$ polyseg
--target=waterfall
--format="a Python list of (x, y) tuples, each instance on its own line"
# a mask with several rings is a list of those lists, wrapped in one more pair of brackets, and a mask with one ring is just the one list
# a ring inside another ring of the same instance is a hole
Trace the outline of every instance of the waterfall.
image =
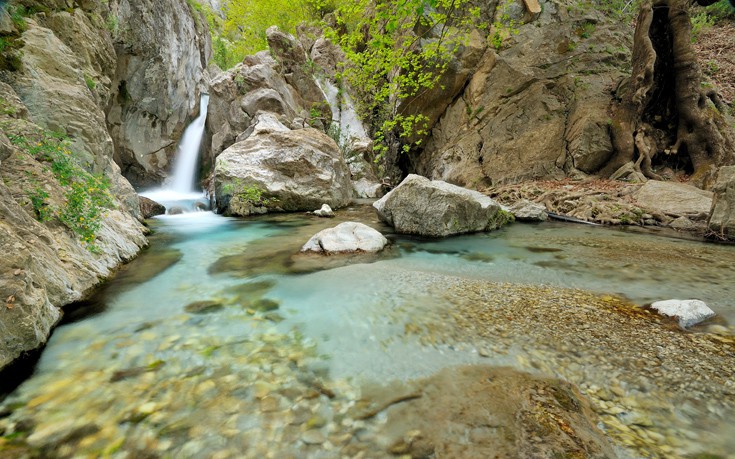
[(333, 116), (332, 122), (338, 126), (340, 138), (340, 144), (347, 145), (357, 141), (370, 141), (362, 122), (356, 112), (350, 96), (346, 93), (342, 94), (336, 86), (327, 79), (321, 80), (316, 80), (317, 83), (328, 102), (332, 110)]
[(205, 119), (206, 121), (209, 96), (202, 93), (200, 107), (200, 114), (186, 129), (177, 148), (170, 184), (167, 188), (174, 192), (181, 193), (189, 193), (195, 191), (196, 171), (201, 143), (204, 133)]
[(165, 206), (168, 214), (186, 213), (208, 207), (208, 201), (205, 197), (203, 191), (197, 187), (196, 181), (197, 173), (197, 167), (207, 114), (209, 95), (202, 93), (199, 116), (187, 126), (177, 148), (171, 174), (161, 187), (140, 193), (140, 195), (147, 197)]

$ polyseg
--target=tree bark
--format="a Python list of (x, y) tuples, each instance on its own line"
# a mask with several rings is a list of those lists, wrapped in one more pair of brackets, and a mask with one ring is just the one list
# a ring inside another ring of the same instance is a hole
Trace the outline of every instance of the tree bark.
[(628, 162), (634, 162), (635, 168), (650, 178), (661, 179), (653, 169), (657, 166), (667, 166), (690, 173), (692, 184), (708, 189), (713, 183), (719, 166), (735, 163), (735, 135), (721, 112), (722, 106), (716, 93), (702, 87), (702, 77), (691, 41), (691, 24), (688, 12), (689, 6), (688, 0), (656, 0), (641, 7), (634, 38), (633, 53), (633, 65), (631, 77), (618, 88), (618, 99), (612, 110), (613, 116), (611, 134), (616, 153), (599, 174), (608, 177)]

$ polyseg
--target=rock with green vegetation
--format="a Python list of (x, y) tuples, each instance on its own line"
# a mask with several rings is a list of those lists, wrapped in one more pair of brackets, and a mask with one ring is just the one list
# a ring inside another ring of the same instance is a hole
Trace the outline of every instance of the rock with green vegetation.
[(272, 51), (263, 51), (244, 58), (243, 62), (225, 72), (213, 77), (209, 88), (210, 98), (207, 126), (211, 133), (209, 153), (213, 159), (237, 141), (242, 140), (260, 111), (271, 112), (281, 117), (281, 122), (290, 128), (296, 129), (308, 126), (318, 127), (325, 131), (332, 119), (331, 110), (310, 69), (303, 46), (292, 36), (274, 27), (268, 29), (268, 41)]
[(393, 190), (373, 204), (381, 220), (392, 226), (400, 233), (436, 237), (441, 237), (464, 233), (488, 231), (498, 228), (513, 219), (512, 214), (501, 209), (500, 205), (490, 198), (480, 193), (437, 180), (433, 181), (419, 175), (411, 174)]
[(334, 209), (346, 206), (352, 200), (352, 187), (348, 168), (335, 141), (322, 132), (312, 128), (292, 130), (283, 125), (275, 114), (261, 113), (255, 120), (247, 138), (234, 144), (218, 156), (215, 163), (214, 183), (218, 212), (230, 212), (231, 197), (240, 194), (251, 194), (254, 201), (268, 200), (267, 207), (291, 211), (310, 211), (325, 203)]
[(728, 166), (720, 168), (716, 183), (713, 189), (714, 193), (714, 200), (708, 224), (712, 237), (723, 239), (735, 240), (735, 166)]
[(364, 224), (356, 222), (343, 222), (335, 227), (326, 229), (321, 231), (316, 234), (301, 248), (301, 252), (313, 252), (327, 255), (332, 254), (359, 252), (379, 252), (385, 247), (388, 241), (380, 232)]
[[(113, 169), (103, 169), (103, 174), (89, 172), (90, 163), (112, 164), (104, 149), (91, 158), (90, 151), (76, 148), (94, 137), (99, 120), (95, 114), (81, 114), (86, 109), (97, 110), (91, 99), (80, 102), (82, 94), (73, 82), (66, 82), (65, 77), (75, 75), (69, 62), (64, 61), (70, 49), (58, 43), (48, 29), (32, 32), (30, 28), (28, 54), (23, 57), (29, 66), (38, 60), (36, 50), (56, 60), (51, 64), (39, 61), (40, 68), (50, 71), (56, 65), (57, 74), (39, 72), (37, 83), (51, 85), (20, 94), (35, 103), (27, 108), (9, 85), (0, 83), (0, 97), (3, 107), (0, 117), (3, 133), (0, 139), (0, 254), (0, 354), (0, 370), (21, 355), (42, 346), (61, 316), (63, 306), (83, 299), (121, 264), (133, 258), (146, 243), (144, 227), (127, 208), (124, 193), (118, 198), (116, 184), (129, 184), (118, 174), (116, 183)], [(64, 88), (77, 95), (63, 100), (72, 105), (63, 109), (68, 115), (69, 126), (79, 130), (79, 137), (71, 138), (64, 134), (50, 132), (31, 122), (31, 118), (50, 122), (52, 114), (45, 117), (46, 103), (59, 103), (59, 100), (46, 102), (33, 99)], [(50, 49), (40, 50), (39, 36), (49, 38)], [(28, 76), (16, 75), (15, 85)], [(61, 52), (53, 54), (54, 46)]]

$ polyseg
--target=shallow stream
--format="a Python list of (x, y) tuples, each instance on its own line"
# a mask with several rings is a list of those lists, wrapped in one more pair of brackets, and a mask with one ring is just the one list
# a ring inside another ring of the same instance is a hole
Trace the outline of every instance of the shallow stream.
[[(492, 233), (431, 240), (394, 235), (378, 222), (369, 206), (357, 206), (338, 212), (337, 219), (320, 219), (305, 215), (274, 215), (248, 219), (231, 219), (204, 212), (155, 218), (151, 248), (130, 264), (85, 307), (69, 314), (74, 320), (56, 329), (34, 373), (0, 406), (0, 428), (7, 449), (11, 439), (22, 439), (27, 450), (43, 456), (182, 457), (390, 457), (380, 447), (380, 417), (366, 421), (349, 418), (364, 383), (426, 377), (445, 367), (469, 363), (503, 365), (569, 380), (590, 397), (621, 457), (691, 457), (706, 453), (730, 458), (735, 421), (732, 410), (734, 393), (717, 382), (720, 400), (703, 400), (679, 387), (659, 387), (668, 380), (618, 363), (598, 364), (600, 345), (565, 347), (568, 343), (507, 333), (494, 334), (479, 321), (474, 335), (462, 329), (463, 288), (504, 304), (506, 294), (529, 302), (562, 298), (565, 308), (591, 304), (589, 298), (623, 297), (638, 305), (669, 298), (700, 298), (718, 313), (718, 318), (692, 332), (679, 331), (665, 321), (653, 325), (675, 335), (710, 334), (731, 335), (735, 318), (735, 248), (598, 227), (554, 223), (516, 224)], [(356, 259), (343, 267), (335, 257), (316, 261), (295, 256), (302, 244), (316, 231), (348, 220), (365, 222), (386, 234), (394, 244), (385, 255), (373, 260)], [(732, 359), (732, 345), (723, 352)], [(332, 269), (316, 270), (320, 263)]]

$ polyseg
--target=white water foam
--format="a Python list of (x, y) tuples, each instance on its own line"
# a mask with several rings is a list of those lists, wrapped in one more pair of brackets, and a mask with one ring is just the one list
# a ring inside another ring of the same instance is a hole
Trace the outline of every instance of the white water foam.
[(202, 93), (199, 116), (187, 127), (178, 146), (170, 179), (162, 187), (145, 191), (139, 194), (166, 206), (168, 213), (177, 208), (182, 212), (196, 211), (206, 206), (207, 200), (202, 190), (198, 189), (196, 182), (196, 171), (207, 114), (209, 96)]

